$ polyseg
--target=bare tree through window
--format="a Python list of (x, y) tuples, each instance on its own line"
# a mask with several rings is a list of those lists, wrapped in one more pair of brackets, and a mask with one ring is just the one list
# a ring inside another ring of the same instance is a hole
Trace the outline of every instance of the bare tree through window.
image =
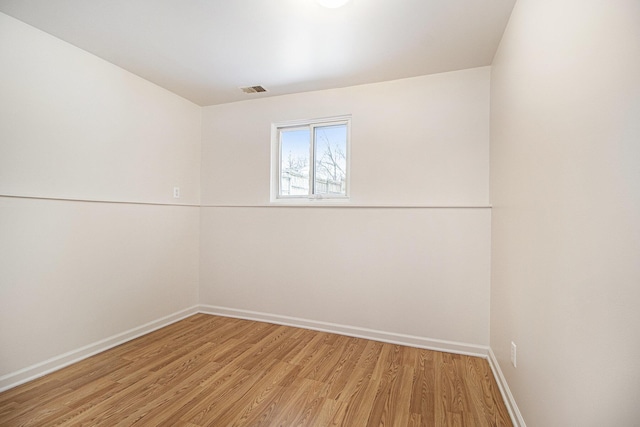
[(301, 125), (280, 128), (278, 132), (279, 138), (279, 196), (308, 196), (339, 197), (346, 196), (348, 137), (348, 122), (341, 122)]
[(337, 125), (335, 126), (325, 126), (315, 128), (316, 155), (315, 156), (315, 181), (316, 193), (321, 194), (344, 194), (346, 183), (346, 125)]

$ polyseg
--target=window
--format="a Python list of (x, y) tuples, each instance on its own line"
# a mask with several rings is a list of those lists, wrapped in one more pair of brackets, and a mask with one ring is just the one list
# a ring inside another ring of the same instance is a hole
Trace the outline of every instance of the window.
[(350, 117), (336, 117), (338, 118), (312, 120), (303, 122), (293, 122), (273, 125), (272, 158), (272, 200), (339, 199), (346, 199), (348, 195), (348, 180)]

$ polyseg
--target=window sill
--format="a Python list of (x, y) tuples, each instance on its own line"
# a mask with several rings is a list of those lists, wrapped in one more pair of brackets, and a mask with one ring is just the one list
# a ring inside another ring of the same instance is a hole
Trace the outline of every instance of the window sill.
[(349, 197), (329, 198), (323, 198), (319, 197), (317, 198), (280, 198), (272, 199), (270, 202), (271, 205), (298, 206), (343, 206), (350, 203)]

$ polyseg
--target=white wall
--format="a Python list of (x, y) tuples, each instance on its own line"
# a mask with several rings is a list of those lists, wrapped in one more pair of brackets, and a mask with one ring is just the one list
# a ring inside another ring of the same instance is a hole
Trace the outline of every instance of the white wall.
[[(422, 337), (482, 346), (488, 345), (490, 224), (488, 204), (488, 178), (489, 68), (482, 68), (363, 86), (268, 98), (203, 108), (203, 127), (201, 240), (200, 303), (243, 312), (256, 312)], [(351, 207), (269, 207), (271, 122), (332, 116), (352, 113)], [(436, 209), (427, 206), (471, 206), (476, 209)]]
[(172, 188), (176, 185), (182, 187), (180, 203), (195, 204), (199, 203), (200, 107), (96, 57), (5, 15), (0, 13), (0, 53), (2, 60), (0, 71), (0, 148), (0, 194), (97, 200), (174, 203)]
[[(518, 0), (492, 68), (491, 95), (491, 156), (492, 246), (491, 345), (528, 426), (570, 426), (637, 425), (640, 418), (640, 332), (640, 64), (640, 3), (636, 0), (595, 1)], [(518, 346), (518, 367), (513, 369), (509, 361), (509, 344), (512, 339)]]
[(199, 211), (196, 207), (77, 202), (0, 197), (0, 270), (3, 276), (0, 291), (0, 366), (4, 375), (121, 333), (193, 306), (197, 303)]
[[(7, 16), (0, 13), (0, 205), (0, 387), (22, 378), (13, 373), (197, 305), (201, 108), (115, 66)], [(183, 198), (176, 200), (172, 198), (173, 185), (181, 186)], [(193, 206), (170, 206), (176, 202)]]
[[(351, 177), (351, 203), (359, 205), (455, 205), (487, 206), (488, 201), (489, 66), (474, 69), (374, 84), (261, 99), (207, 107), (203, 109), (202, 205), (263, 205), (269, 203), (270, 137), (271, 123), (277, 122), (352, 114)], [(243, 179), (231, 184), (229, 176), (237, 177), (238, 167), (243, 171)]]

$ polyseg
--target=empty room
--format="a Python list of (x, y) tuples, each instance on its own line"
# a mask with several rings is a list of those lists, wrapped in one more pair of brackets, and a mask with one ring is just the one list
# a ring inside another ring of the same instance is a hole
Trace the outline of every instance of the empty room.
[(640, 113), (640, 0), (0, 0), (0, 426), (495, 426), (640, 426)]

